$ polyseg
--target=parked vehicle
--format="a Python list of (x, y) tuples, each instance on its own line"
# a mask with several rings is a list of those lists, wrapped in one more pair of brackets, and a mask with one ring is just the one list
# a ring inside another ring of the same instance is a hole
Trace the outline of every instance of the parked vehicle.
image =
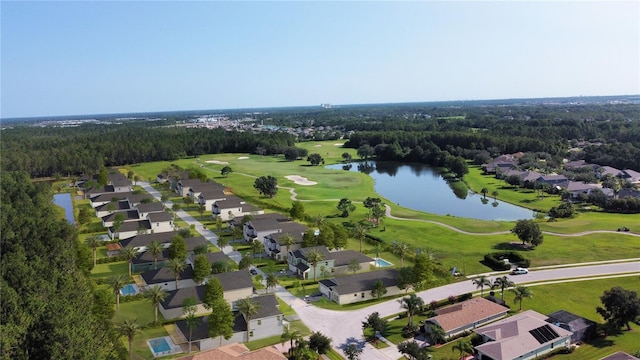
[(527, 274), (528, 274), (528, 269), (524, 268), (522, 268), (518, 267), (518, 268), (513, 269), (511, 273), (512, 275)]
[(250, 268), (250, 274), (253, 275), (257, 275), (258, 273), (256, 269), (252, 268), (251, 270)]

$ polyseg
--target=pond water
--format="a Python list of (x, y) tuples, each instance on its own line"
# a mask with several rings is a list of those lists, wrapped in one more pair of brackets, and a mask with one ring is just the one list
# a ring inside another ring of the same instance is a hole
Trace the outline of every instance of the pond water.
[(58, 194), (54, 194), (54, 198), (53, 200), (55, 205), (62, 207), (65, 211), (65, 217), (70, 224), (75, 224), (71, 194), (67, 193), (62, 193)]
[(371, 162), (353, 163), (349, 169), (342, 164), (328, 165), (327, 169), (342, 169), (366, 173), (374, 179), (374, 188), (377, 193), (403, 207), (434, 214), (444, 215), (485, 220), (509, 221), (533, 218), (534, 214), (532, 210), (500, 201), (496, 201), (488, 195), (485, 200), (481, 194), (465, 191), (456, 193), (449, 184), (436, 169), (422, 164), (410, 164), (390, 162)]

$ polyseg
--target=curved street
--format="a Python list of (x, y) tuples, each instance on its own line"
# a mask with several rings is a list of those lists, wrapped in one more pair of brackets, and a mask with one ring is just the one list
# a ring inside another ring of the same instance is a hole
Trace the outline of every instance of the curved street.
[[(318, 331), (332, 338), (332, 346), (341, 354), (340, 348), (345, 344), (355, 342), (363, 347), (362, 359), (373, 360), (396, 360), (402, 356), (395, 345), (382, 349), (377, 349), (364, 341), (361, 324), (370, 313), (377, 312), (383, 317), (389, 316), (403, 311), (397, 298), (360, 309), (348, 311), (338, 311), (319, 308), (293, 295), (282, 286), (278, 286), (275, 291), (276, 295), (292, 307), (304, 323), (313, 331)], [(583, 264), (574, 264), (537, 268), (531, 268), (529, 274), (519, 275), (511, 275), (510, 279), (517, 284), (526, 284), (532, 286), (548, 283), (589, 280), (595, 278), (623, 276), (640, 276), (640, 258), (622, 260)], [(468, 280), (422, 291), (417, 293), (427, 304), (434, 300), (441, 300), (453, 295), (478, 292), (469, 276)], [(195, 225), (196, 230), (213, 244), (217, 246), (218, 237), (215, 233), (203, 227), (201, 223), (185, 211), (181, 210), (175, 213), (189, 225)], [(141, 186), (159, 201), (161, 197), (160, 193), (146, 182), (139, 182)], [(235, 260), (239, 262), (239, 254), (235, 254), (230, 245), (221, 250)], [(504, 275), (508, 272), (485, 273), (488, 276)], [(463, 233), (465, 232), (441, 223), (433, 222)], [(164, 202), (165, 206), (171, 208), (172, 202)], [(579, 236), (574, 234), (557, 234), (561, 236)], [(480, 235), (472, 233), (467, 233), (471, 235)], [(403, 220), (409, 219), (396, 218)]]

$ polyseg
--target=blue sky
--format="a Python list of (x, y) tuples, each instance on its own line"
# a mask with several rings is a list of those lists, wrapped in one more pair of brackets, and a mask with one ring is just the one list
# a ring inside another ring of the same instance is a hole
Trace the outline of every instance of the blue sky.
[(1, 1), (1, 82), (0, 117), (17, 117), (310, 105), (510, 98), (640, 94), (640, 1), (562, 2), (549, 1), (451, 2), (166, 2), (158, 1), (136, 2), (19, 2)]

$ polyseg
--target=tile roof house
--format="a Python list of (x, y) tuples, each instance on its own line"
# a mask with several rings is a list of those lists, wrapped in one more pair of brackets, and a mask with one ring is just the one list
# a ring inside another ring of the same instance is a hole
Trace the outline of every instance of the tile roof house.
[(327, 298), (340, 304), (348, 304), (373, 299), (371, 292), (374, 282), (378, 280), (382, 281), (387, 290), (386, 296), (397, 295), (403, 293), (397, 286), (397, 269), (385, 269), (374, 271), (337, 277), (329, 279), (320, 280), (319, 285), (319, 291)]
[(524, 360), (535, 359), (556, 349), (571, 347), (571, 332), (546, 322), (547, 317), (532, 310), (528, 310), (515, 315), (498, 321), (475, 330), (478, 335), (482, 336), (483, 343), (474, 347), (482, 359), (505, 360)]
[(474, 329), (483, 325), (502, 318), (506, 316), (510, 308), (508, 308), (481, 297), (477, 297), (435, 311), (437, 315), (426, 320), (426, 322), (438, 325), (444, 330), (446, 338)]
[(186, 356), (178, 359), (179, 360), (285, 360), (288, 358), (273, 346), (261, 348), (253, 351), (250, 351), (245, 345), (237, 343), (232, 343), (221, 347), (193, 355)]

